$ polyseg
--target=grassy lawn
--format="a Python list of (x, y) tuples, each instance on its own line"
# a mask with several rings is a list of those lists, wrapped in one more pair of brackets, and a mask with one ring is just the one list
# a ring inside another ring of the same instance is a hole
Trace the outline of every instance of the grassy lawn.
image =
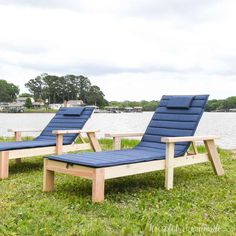
[[(220, 150), (221, 159), (226, 173), (224, 177), (218, 177), (214, 174), (210, 164), (201, 164), (175, 169), (174, 189), (169, 191), (164, 189), (164, 171), (162, 171), (115, 179), (106, 181), (105, 201), (101, 204), (91, 204), (91, 181), (85, 180), (60, 174), (56, 174), (56, 191), (52, 193), (42, 193), (42, 157), (23, 159), (22, 163), (16, 166), (12, 160), (10, 167), (10, 178), (0, 182), (0, 235), (130, 235), (236, 235), (236, 156), (226, 151)], [(125, 140), (122, 144), (123, 147), (132, 147), (138, 142), (134, 140), (130, 141)], [(104, 149), (111, 149), (111, 140), (101, 140)]]

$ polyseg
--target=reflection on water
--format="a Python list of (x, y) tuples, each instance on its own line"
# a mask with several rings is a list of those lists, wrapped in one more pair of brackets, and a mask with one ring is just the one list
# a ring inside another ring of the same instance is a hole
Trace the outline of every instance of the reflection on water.
[[(84, 127), (87, 129), (99, 129), (100, 131), (98, 137), (103, 137), (104, 133), (113, 132), (144, 132), (152, 116), (153, 112), (144, 112), (142, 113), (130, 113), (108, 114), (107, 113), (101, 114), (94, 114)], [(217, 140), (217, 144), (222, 147), (228, 149), (236, 149), (236, 113), (204, 113), (197, 130), (196, 135), (219, 135), (221, 138)], [(6, 131), (11, 128), (26, 128), (41, 129), (45, 127), (54, 114), (5, 114), (1, 113), (0, 116), (0, 136), (10, 136), (10, 134)], [(36, 136), (38, 133), (28, 133), (28, 135)]]

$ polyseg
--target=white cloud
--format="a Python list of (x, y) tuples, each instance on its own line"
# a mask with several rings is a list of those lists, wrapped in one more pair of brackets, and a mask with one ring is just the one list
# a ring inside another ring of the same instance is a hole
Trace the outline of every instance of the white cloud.
[(0, 79), (6, 79), (20, 85), (23, 91), (25, 82), (44, 72), (56, 74), (82, 74), (87, 76), (104, 90), (107, 98), (120, 100), (125, 99), (155, 99), (165, 93), (210, 93), (215, 97), (226, 97), (235, 94), (233, 87), (236, 81), (235, 56), (236, 51), (234, 25), (236, 21), (236, 16), (234, 12), (236, 2), (231, 0), (217, 1), (208, 0), (204, 1), (182, 0), (156, 1), (152, 0), (146, 1), (94, 1), (29, 1), (25, 0), (13, 1), (0, 1), (0, 26), (1, 30), (0, 45)]

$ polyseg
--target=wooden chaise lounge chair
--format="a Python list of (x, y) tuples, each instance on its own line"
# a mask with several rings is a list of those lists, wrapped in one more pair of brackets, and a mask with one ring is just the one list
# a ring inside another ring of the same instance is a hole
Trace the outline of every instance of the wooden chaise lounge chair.
[[(38, 137), (31, 141), (9, 142), (0, 142), (0, 179), (4, 179), (8, 177), (9, 167), (9, 159), (18, 159), (25, 157), (29, 157), (41, 155), (53, 154), (57, 153), (63, 149), (66, 152), (74, 151), (91, 149), (91, 148), (95, 151), (100, 151), (101, 149), (97, 140), (95, 137), (95, 131), (91, 130), (85, 131), (81, 130), (86, 122), (90, 117), (93, 112), (94, 107), (88, 107), (70, 108), (61, 108)], [(86, 143), (82, 140), (83, 142), (79, 144), (74, 143), (76, 139), (80, 134), (82, 132), (87, 133), (90, 143)], [(15, 130), (16, 137), (19, 141), (20, 132)], [(77, 130), (77, 134), (70, 132), (75, 129)], [(62, 140), (62, 135), (65, 134), (63, 141)], [(61, 132), (57, 132), (56, 130), (61, 130)]]
[[(174, 168), (194, 164), (210, 161), (217, 175), (223, 175), (224, 173), (217, 151), (214, 141), (215, 136), (205, 136), (199, 137), (193, 136), (204, 110), (209, 95), (199, 95), (195, 96), (163, 96), (158, 107), (151, 120), (142, 139), (138, 145), (132, 149), (124, 150), (107, 151), (94, 153), (72, 154), (53, 155), (45, 157), (44, 164), (44, 174), (43, 191), (52, 191), (54, 187), (54, 172), (58, 172), (81, 177), (92, 180), (92, 202), (100, 202), (104, 200), (104, 188), (105, 180), (125, 176), (160, 170), (165, 170), (165, 187), (169, 189), (173, 188), (173, 182)], [(207, 153), (199, 154), (195, 146), (193, 154), (188, 154), (187, 151), (191, 143), (196, 141), (203, 141), (206, 147)]]

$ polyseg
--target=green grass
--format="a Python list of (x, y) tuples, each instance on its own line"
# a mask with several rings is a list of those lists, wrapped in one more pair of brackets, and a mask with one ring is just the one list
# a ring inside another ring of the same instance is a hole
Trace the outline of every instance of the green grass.
[[(56, 191), (51, 193), (42, 193), (42, 158), (38, 157), (26, 159), (20, 164), (16, 166), (12, 160), (10, 166), (10, 179), (0, 181), (0, 235), (103, 235), (231, 235), (236, 235), (236, 158), (229, 152), (220, 149), (221, 159), (226, 173), (224, 177), (219, 177), (214, 174), (209, 163), (175, 169), (174, 189), (169, 191), (164, 189), (164, 171), (119, 178), (106, 181), (105, 201), (101, 204), (91, 204), (91, 181), (60, 174), (56, 174)], [(129, 148), (136, 144), (137, 140), (124, 140), (121, 146)], [(100, 140), (104, 149), (111, 149), (111, 140)]]

